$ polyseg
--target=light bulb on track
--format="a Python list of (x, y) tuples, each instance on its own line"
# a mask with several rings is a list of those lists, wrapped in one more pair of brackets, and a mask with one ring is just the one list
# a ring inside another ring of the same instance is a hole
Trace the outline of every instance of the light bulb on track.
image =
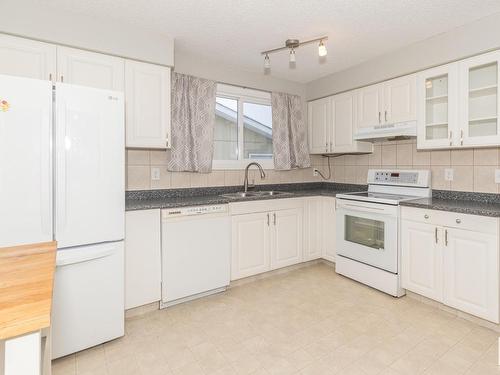
[(264, 60), (264, 68), (266, 69), (270, 69), (270, 59), (268, 54), (266, 54)]
[(327, 50), (325, 44), (324, 45), (323, 40), (321, 40), (318, 47), (318, 53), (320, 57), (323, 57), (327, 55)]

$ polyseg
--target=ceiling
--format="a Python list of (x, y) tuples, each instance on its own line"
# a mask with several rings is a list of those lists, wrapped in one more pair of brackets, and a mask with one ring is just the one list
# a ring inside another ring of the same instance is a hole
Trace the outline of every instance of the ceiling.
[(260, 51), (282, 46), (287, 38), (296, 38), (303, 40), (328, 35), (328, 55), (325, 61), (319, 61), (316, 44), (301, 47), (296, 51), (297, 63), (294, 69), (289, 68), (287, 51), (271, 55), (271, 76), (304, 83), (358, 64), (388, 52), (446, 31), (500, 11), (500, 1), (496, 0), (283, 0), (61, 0), (31, 0), (46, 6), (99, 17), (106, 17), (172, 36), (176, 41), (175, 50), (251, 71), (263, 72), (263, 58)]

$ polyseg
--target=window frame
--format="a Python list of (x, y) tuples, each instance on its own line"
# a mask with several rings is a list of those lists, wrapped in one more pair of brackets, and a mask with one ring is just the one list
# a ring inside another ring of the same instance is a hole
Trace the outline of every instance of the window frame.
[(238, 113), (237, 119), (238, 135), (238, 148), (237, 152), (238, 156), (238, 160), (212, 160), (212, 168), (215, 170), (244, 170), (248, 163), (255, 162), (261, 164), (264, 169), (274, 169), (274, 156), (270, 159), (242, 159), (244, 140), (244, 128), (243, 113), (244, 103), (267, 105), (271, 106), (271, 94), (268, 92), (230, 85), (224, 84), (217, 84), (217, 88), (216, 97), (236, 100)]

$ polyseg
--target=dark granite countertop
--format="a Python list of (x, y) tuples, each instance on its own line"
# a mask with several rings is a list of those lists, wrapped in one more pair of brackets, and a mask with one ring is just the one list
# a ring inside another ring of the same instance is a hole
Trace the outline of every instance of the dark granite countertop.
[(335, 197), (337, 193), (349, 191), (361, 191), (366, 190), (367, 186), (361, 185), (330, 183), (297, 183), (290, 184), (260, 185), (256, 187), (256, 191), (264, 191), (268, 190), (283, 191), (290, 194), (270, 196), (259, 196), (234, 199), (223, 197), (222, 194), (234, 193), (242, 190), (241, 186), (227, 187), (195, 188), (156, 190), (128, 191), (126, 194), (126, 211), (149, 209), (170, 208), (218, 204), (225, 204), (237, 202), (244, 202), (258, 200), (276, 199), (295, 198), (313, 196), (330, 196)]
[[(261, 191), (268, 190), (283, 191), (290, 194), (270, 196), (258, 196), (236, 199), (232, 199), (221, 196), (225, 194), (234, 193), (242, 190), (242, 186), (195, 188), (130, 191), (126, 192), (126, 211), (150, 209), (170, 208), (243, 202), (259, 200), (295, 198), (314, 196), (330, 196), (334, 197), (339, 193), (349, 191), (363, 191), (367, 189), (366, 185), (360, 185), (322, 182), (324, 183), (305, 183), (260, 185), (254, 190)], [(401, 206), (438, 210), (483, 216), (500, 217), (500, 194), (444, 191), (445, 190), (433, 190), (433, 198), (425, 198), (401, 202)]]
[(415, 207), (417, 208), (437, 210), (484, 216), (496, 217), (500, 217), (500, 194), (481, 193), (461, 192), (456, 192), (437, 190), (433, 190), (433, 198), (425, 198), (401, 202), (401, 206)]

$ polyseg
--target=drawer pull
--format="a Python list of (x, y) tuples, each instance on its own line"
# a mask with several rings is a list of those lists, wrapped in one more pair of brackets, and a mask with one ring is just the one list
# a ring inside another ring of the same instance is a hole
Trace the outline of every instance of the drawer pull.
[(427, 215), (426, 213), (424, 216), (425, 219), (428, 219), (429, 217), (428, 213)]
[(435, 242), (437, 245), (438, 241), (438, 229), (439, 228), (435, 227)]
[(461, 222), (461, 219), (458, 219), (457, 217), (456, 222), (458, 224), (462, 223)]

